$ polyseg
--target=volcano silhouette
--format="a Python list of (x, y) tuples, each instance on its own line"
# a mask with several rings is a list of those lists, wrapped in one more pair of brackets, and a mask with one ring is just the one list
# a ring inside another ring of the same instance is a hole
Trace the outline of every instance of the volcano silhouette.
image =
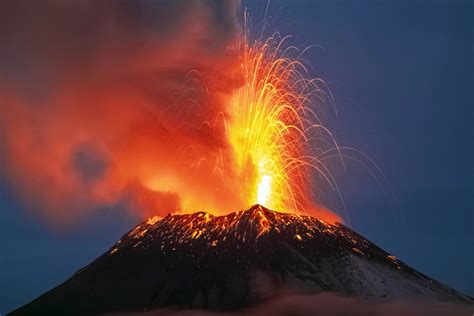
[(85, 267), (76, 272), (70, 279), (14, 312), (10, 315), (92, 315), (120, 311), (141, 311), (164, 307), (213, 309), (218, 310), (243, 308), (263, 300), (282, 288), (311, 293), (330, 291), (369, 300), (378, 300), (414, 298), (472, 304), (473, 299), (416, 271), (342, 224), (332, 225), (312, 217), (272, 211), (257, 204), (248, 210), (232, 213), (225, 216), (215, 216), (202, 212), (186, 215), (169, 215), (162, 219), (155, 217), (139, 225), (125, 235), (107, 252)]

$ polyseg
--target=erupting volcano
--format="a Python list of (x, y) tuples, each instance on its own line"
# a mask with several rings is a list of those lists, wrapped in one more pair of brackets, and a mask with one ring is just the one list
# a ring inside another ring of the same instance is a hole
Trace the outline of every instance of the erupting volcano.
[(76, 272), (69, 280), (16, 311), (12, 315), (54, 314), (81, 315), (100, 314), (109, 312), (150, 310), (162, 307), (222, 309), (239, 309), (258, 303), (274, 294), (281, 289), (290, 289), (307, 293), (330, 291), (370, 300), (410, 298), (420, 298), (453, 302), (473, 303), (472, 299), (416, 271), (342, 224), (332, 225), (312, 217), (272, 211), (256, 204), (247, 211), (241, 211), (222, 216), (215, 216), (205, 212), (183, 215), (169, 215), (164, 218), (151, 218), (124, 235), (112, 248), (89, 265)]
[[(68, 21), (63, 12), (73, 12), (74, 21), (65, 30), (40, 18), (37, 23), (46, 25), (43, 36), (12, 37), (12, 45), (37, 50), (39, 69), (48, 69), (37, 77), (51, 78), (43, 93), (32, 93), (22, 85), (10, 90), (10, 85), (1, 86), (0, 124), (5, 127), (5, 163), (15, 188), (56, 226), (71, 225), (98, 210), (123, 206), (139, 221), (151, 217), (127, 233), (108, 251), (60, 285), (10, 315), (92, 315), (121, 312), (137, 312), (162, 308), (225, 310), (241, 309), (260, 303), (282, 291), (305, 293), (333, 292), (370, 301), (416, 298), (459, 303), (474, 303), (471, 298), (416, 271), (341, 223), (351, 223), (347, 212), (344, 220), (323, 207), (335, 200), (346, 210), (331, 162), (336, 162), (337, 170), (345, 168), (345, 158), (365, 166), (377, 180), (381, 172), (372, 160), (357, 150), (340, 145), (322, 119), (327, 117), (325, 106), (336, 114), (334, 98), (322, 79), (308, 79), (308, 70), (299, 50), (289, 44), (289, 38), (275, 33), (267, 39), (249, 37), (246, 20), (243, 30), (235, 18), (238, 1), (176, 1), (154, 7), (156, 19), (136, 1), (99, 4), (90, 0), (82, 7), (57, 0), (54, 5), (61, 20)], [(65, 38), (79, 38), (85, 23), (91, 23), (86, 37), (74, 45), (62, 44)], [(74, 51), (64, 64), (49, 52), (68, 52), (72, 47)], [(34, 39), (49, 38), (52, 31), (56, 48)], [(98, 12), (87, 18), (76, 13), (81, 12)], [(88, 43), (92, 46), (84, 52), (75, 52)], [(174, 8), (165, 20), (165, 9)]]

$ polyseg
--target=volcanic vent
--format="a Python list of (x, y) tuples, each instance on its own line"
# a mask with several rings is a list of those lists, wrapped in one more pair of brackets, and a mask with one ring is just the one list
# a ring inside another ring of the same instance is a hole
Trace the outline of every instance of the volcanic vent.
[(203, 212), (186, 215), (169, 215), (163, 219), (151, 218), (124, 235), (112, 248), (89, 265), (78, 271), (67, 281), (16, 311), (11, 315), (42, 314), (97, 314), (116, 311), (133, 310), (141, 311), (155, 308), (172, 306), (184, 308), (231, 309), (248, 306), (269, 296), (281, 287), (306, 292), (332, 291), (366, 299), (394, 299), (414, 296), (428, 299), (472, 303), (472, 299), (416, 271), (353, 231), (341, 224), (332, 225), (312, 217), (271, 211), (258, 204), (245, 211), (241, 211), (222, 216), (216, 216)]

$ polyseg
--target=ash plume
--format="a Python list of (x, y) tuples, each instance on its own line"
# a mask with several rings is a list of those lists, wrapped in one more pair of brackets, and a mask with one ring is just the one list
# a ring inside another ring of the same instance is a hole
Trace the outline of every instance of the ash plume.
[(199, 207), (223, 208), (240, 205), (238, 193), (219, 184), (220, 177), (232, 176), (231, 162), (224, 165), (220, 161), (232, 162), (221, 119), (227, 115), (225, 101), (231, 91), (239, 85), (239, 76), (234, 66), (238, 60), (236, 52), (230, 48), (238, 40), (240, 29), (236, 16), (238, 1), (179, 0), (59, 1), (7, 1), (0, 2), (0, 126), (1, 178), (11, 183), (20, 199), (31, 205), (53, 223), (70, 223), (96, 209), (126, 201), (142, 217), (147, 217), (150, 210), (168, 212), (179, 209), (183, 197), (201, 197)]

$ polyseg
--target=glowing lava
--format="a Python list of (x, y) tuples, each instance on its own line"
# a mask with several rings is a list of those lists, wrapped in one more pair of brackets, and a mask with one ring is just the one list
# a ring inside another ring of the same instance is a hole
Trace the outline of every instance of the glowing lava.
[(319, 172), (332, 186), (334, 182), (329, 171), (320, 159), (318, 155), (338, 148), (330, 132), (320, 122), (314, 109), (331, 96), (324, 90), (322, 81), (306, 79), (306, 69), (297, 57), (290, 57), (288, 52), (292, 47), (286, 48), (285, 39), (279, 40), (270, 38), (264, 42), (256, 41), (249, 45), (246, 35), (242, 50), (241, 71), (244, 77), (244, 85), (234, 92), (230, 107), (230, 119), (228, 123), (228, 137), (235, 154), (238, 174), (237, 181), (241, 188), (241, 195), (246, 205), (259, 204), (274, 209), (300, 213), (305, 213), (312, 201), (314, 190), (311, 185), (310, 178), (313, 171)]
[[(146, 183), (146, 187), (152, 190), (178, 192), (183, 213), (204, 209), (216, 215), (228, 213), (230, 207), (243, 209), (250, 205), (259, 204), (268, 208), (299, 214), (311, 214), (332, 223), (341, 219), (315, 204), (319, 183), (312, 183), (319, 180), (326, 182), (334, 191), (338, 191), (336, 182), (325, 162), (328, 156), (334, 157), (339, 155), (339, 148), (330, 131), (322, 124), (318, 114), (322, 113), (324, 105), (332, 105), (332, 98), (323, 81), (319, 79), (307, 79), (307, 69), (300, 60), (300, 53), (294, 48), (286, 44), (287, 38), (271, 37), (265, 41), (257, 40), (251, 42), (245, 33), (238, 49), (239, 55), (239, 65), (229, 69), (229, 78), (241, 78), (241, 85), (234, 89), (227, 101), (226, 113), (221, 113), (220, 120), (205, 123), (215, 127), (224, 125), (225, 151), (220, 151), (214, 156), (200, 158), (197, 154), (190, 158), (195, 169), (208, 163), (214, 164), (208, 183), (205, 174), (192, 180), (198, 185), (191, 188), (178, 178), (169, 178), (162, 174)], [(209, 188), (212, 194), (204, 194), (202, 188)]]
[(272, 179), (269, 175), (264, 175), (258, 186), (258, 192), (257, 203), (262, 205), (266, 204), (270, 195), (271, 191), (271, 183)]

